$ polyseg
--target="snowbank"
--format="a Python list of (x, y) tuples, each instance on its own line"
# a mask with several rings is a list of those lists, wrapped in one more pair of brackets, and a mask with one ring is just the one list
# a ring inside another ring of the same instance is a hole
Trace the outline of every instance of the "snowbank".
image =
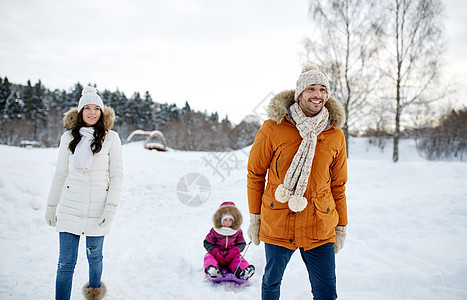
[[(347, 239), (344, 249), (337, 255), (337, 267), (339, 299), (452, 299), (467, 299), (467, 262), (465, 255), (467, 248), (467, 188), (465, 184), (467, 176), (467, 164), (456, 162), (428, 162), (417, 156), (412, 143), (404, 141), (401, 146), (401, 157), (397, 165), (391, 162), (391, 145), (383, 151), (370, 146), (362, 139), (352, 139), (350, 145), (349, 176), (348, 189), (349, 223)], [(109, 292), (106, 299), (215, 299), (224, 298), (259, 299), (264, 262), (263, 245), (250, 247), (245, 257), (257, 267), (257, 272), (246, 285), (214, 284), (207, 280), (202, 272), (203, 247), (201, 243), (211, 227), (211, 216), (222, 201), (234, 201), (244, 214), (248, 214), (246, 195), (246, 166), (249, 148), (229, 153), (219, 153), (171, 151), (163, 153), (145, 150), (139, 142), (123, 145), (125, 179), (121, 204), (110, 235), (105, 240), (103, 281), (107, 284)], [(0, 299), (53, 299), (55, 271), (58, 254), (58, 237), (55, 229), (47, 226), (44, 220), (45, 202), (54, 171), (58, 149), (28, 149), (0, 145)], [(294, 254), (285, 274), (282, 286), (282, 299), (310, 298), (310, 288), (305, 267), (298, 254)], [(187, 173), (200, 173), (210, 184), (198, 185), (196, 180), (184, 194), (196, 194), (199, 188), (204, 189), (199, 206), (187, 206), (178, 199), (179, 182)], [(73, 283), (72, 299), (83, 299), (81, 288), (87, 280), (87, 265), (83, 240)], [(245, 232), (248, 226), (247, 220), (242, 227)]]

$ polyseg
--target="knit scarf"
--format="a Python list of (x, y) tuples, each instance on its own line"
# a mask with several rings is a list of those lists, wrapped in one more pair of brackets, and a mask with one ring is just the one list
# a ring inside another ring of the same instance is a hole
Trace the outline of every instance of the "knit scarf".
[(304, 210), (308, 203), (307, 199), (303, 196), (308, 184), (308, 179), (311, 171), (312, 163), (314, 157), (317, 140), (317, 136), (326, 128), (329, 116), (328, 110), (324, 107), (318, 114), (312, 117), (306, 117), (296, 101), (290, 108), (291, 116), (296, 123), (296, 127), (302, 137), (302, 141), (285, 176), (283, 184), (279, 185), (276, 190), (275, 195), (276, 200), (282, 203), (288, 202), (289, 207), (292, 211), (297, 212)]
[(93, 154), (91, 149), (91, 145), (94, 139), (93, 132), (94, 134), (94, 127), (81, 127), (79, 131), (82, 137), (80, 141), (76, 147), (73, 156), (73, 164), (74, 168), (81, 170), (89, 170), (92, 164)]

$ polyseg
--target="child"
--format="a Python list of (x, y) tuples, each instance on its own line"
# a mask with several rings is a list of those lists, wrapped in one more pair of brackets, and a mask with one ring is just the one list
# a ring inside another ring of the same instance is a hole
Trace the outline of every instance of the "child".
[(213, 216), (213, 220), (214, 226), (204, 240), (204, 246), (208, 252), (204, 258), (204, 267), (205, 273), (212, 277), (223, 277), (218, 267), (223, 266), (228, 267), (239, 279), (248, 279), (254, 274), (255, 270), (254, 266), (249, 264), (242, 256), (241, 253), (245, 247), (245, 241), (242, 232), (240, 228), (242, 223), (242, 215), (240, 211), (233, 202), (223, 202)]

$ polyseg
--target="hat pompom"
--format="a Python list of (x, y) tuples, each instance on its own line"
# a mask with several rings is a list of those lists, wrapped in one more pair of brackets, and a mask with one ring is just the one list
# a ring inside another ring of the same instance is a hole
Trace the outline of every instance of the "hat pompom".
[(78, 111), (80, 112), (83, 108), (83, 107), (87, 105), (92, 104), (96, 105), (100, 107), (101, 111), (104, 111), (104, 106), (103, 102), (101, 98), (97, 93), (97, 89), (91, 86), (87, 86), (83, 88), (81, 97), (78, 104)]
[(305, 64), (302, 69), (301, 73), (303, 73), (313, 70), (319, 70), (319, 69), (316, 65), (312, 64), (308, 64), (310, 63), (306, 64)]
[(288, 205), (291, 211), (292, 210), (294, 212), (298, 212), (303, 211), (306, 207), (308, 202), (306, 198), (302, 196), (297, 195), (293, 195), (290, 199)]
[(86, 86), (82, 91), (82, 95), (85, 95), (87, 93), (97, 93), (97, 92), (96, 88), (95, 88), (91, 86)]

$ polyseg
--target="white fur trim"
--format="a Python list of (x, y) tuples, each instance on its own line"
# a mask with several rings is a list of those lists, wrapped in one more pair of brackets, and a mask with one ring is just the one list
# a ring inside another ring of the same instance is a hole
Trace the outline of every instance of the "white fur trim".
[(299, 212), (304, 210), (306, 207), (308, 202), (306, 198), (302, 196), (297, 195), (293, 195), (290, 199), (288, 204), (290, 209), (295, 212)]
[(231, 228), (227, 227), (223, 227), (219, 228), (213, 227), (214, 231), (215, 231), (219, 234), (225, 236), (231, 236), (235, 234), (238, 230), (235, 230)]

